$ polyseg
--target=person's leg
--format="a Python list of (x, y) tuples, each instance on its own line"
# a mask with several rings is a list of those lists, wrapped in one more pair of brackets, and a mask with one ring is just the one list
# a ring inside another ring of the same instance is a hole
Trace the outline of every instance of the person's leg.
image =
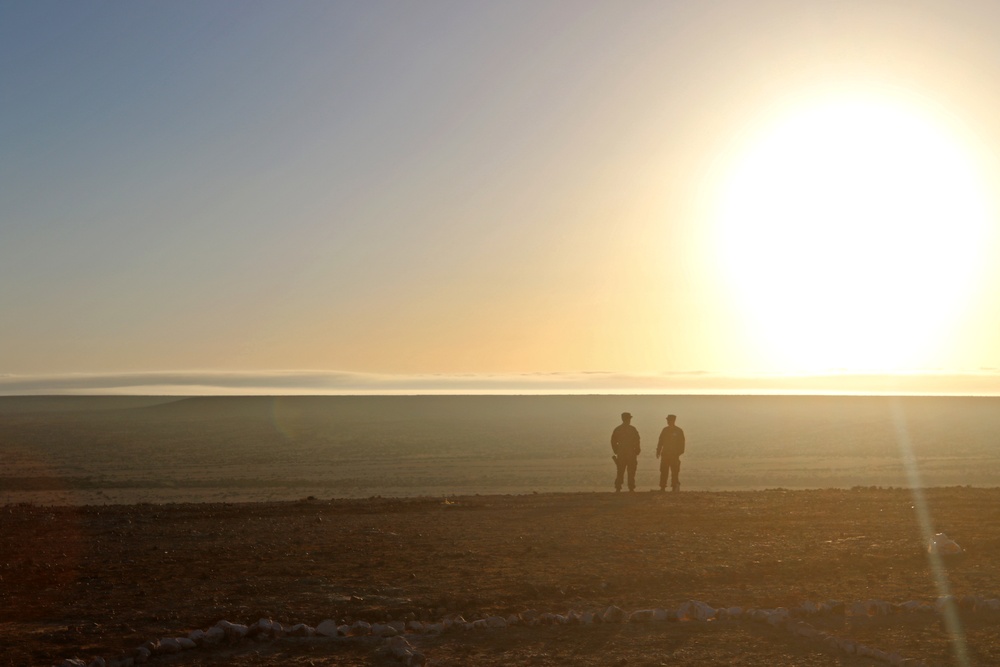
[(615, 490), (620, 492), (623, 482), (626, 469), (626, 462), (620, 454), (616, 460), (616, 467), (617, 467), (615, 483)]
[(672, 475), (672, 489), (675, 491), (679, 490), (680, 484), (679, 480), (680, 460), (678, 456), (671, 461)]
[(628, 463), (628, 486), (630, 491), (635, 491), (635, 477), (637, 466), (637, 457), (632, 457)]
[(666, 457), (661, 459), (660, 470), (659, 486), (661, 491), (665, 490), (668, 481), (669, 469)]

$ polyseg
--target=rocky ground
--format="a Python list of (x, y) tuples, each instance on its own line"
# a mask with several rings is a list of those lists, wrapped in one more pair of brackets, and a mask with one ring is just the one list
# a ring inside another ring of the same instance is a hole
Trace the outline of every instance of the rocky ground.
[[(908, 489), (866, 489), (697, 493), (598, 493), (408, 499), (329, 500), (308, 498), (297, 502), (232, 504), (120, 505), (77, 507), (10, 505), (0, 508), (0, 666), (51, 665), (68, 658), (116, 657), (151, 639), (182, 636), (225, 620), (249, 625), (264, 617), (287, 624), (302, 623), (444, 619), (460, 613), (467, 620), (534, 610), (564, 614), (571, 610), (674, 608), (691, 599), (717, 608), (798, 608), (805, 602), (844, 601), (847, 609), (806, 619), (816, 629), (930, 664), (958, 664), (957, 645), (970, 664), (993, 664), (1000, 653), (1000, 611), (959, 609), (959, 643), (939, 613), (850, 614), (852, 603), (869, 600), (934, 602), (940, 594), (1000, 598), (1000, 489), (942, 488), (927, 490), (924, 505)], [(412, 636), (410, 641), (435, 665), (775, 665), (858, 665), (887, 663), (845, 652), (769, 624), (742, 620), (539, 626)], [(395, 665), (374, 639), (326, 640), (287, 637), (275, 640), (251, 639), (153, 657), (148, 665)], [(926, 553), (926, 531), (948, 533), (964, 550), (936, 569)]]

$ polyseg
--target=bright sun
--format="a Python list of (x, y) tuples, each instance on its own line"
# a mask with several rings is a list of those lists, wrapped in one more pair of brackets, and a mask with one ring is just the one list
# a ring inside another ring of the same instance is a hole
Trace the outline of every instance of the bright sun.
[(945, 125), (916, 109), (886, 100), (842, 99), (799, 108), (758, 133), (732, 164), (716, 201), (717, 245), (728, 281), (748, 324), (746, 331), (770, 365), (789, 371), (898, 371), (921, 368), (933, 363), (933, 348), (946, 343), (944, 335), (952, 319), (958, 315), (984, 261), (982, 250), (990, 220), (987, 199), (975, 161)]

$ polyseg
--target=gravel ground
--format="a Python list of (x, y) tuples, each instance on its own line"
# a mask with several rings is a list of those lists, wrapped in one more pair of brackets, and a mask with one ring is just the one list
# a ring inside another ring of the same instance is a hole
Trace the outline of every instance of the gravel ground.
[[(1000, 598), (1000, 489), (932, 488), (923, 494), (929, 524), (921, 528), (921, 505), (908, 489), (879, 489), (694, 493), (596, 493), (355, 500), (304, 499), (297, 502), (229, 504), (215, 503), (46, 507), (20, 504), (0, 507), (0, 665), (53, 665), (67, 658), (116, 657), (151, 639), (182, 636), (225, 620), (249, 625), (264, 617), (287, 624), (421, 619), (431, 621), (461, 613), (466, 620), (527, 611), (563, 613), (573, 610), (676, 608), (685, 601), (698, 600), (713, 606), (770, 609), (827, 601), (933, 601), (945, 591), (957, 597)], [(645, 624), (565, 625), (419, 635), (410, 640), (432, 665), (859, 665), (887, 663), (833, 649), (820, 641), (746, 619)], [(962, 605), (959, 643), (937, 613), (854, 615), (842, 611), (806, 619), (814, 629), (931, 664), (992, 664), (1000, 653), (1000, 612), (967, 609)], [(153, 658), (148, 665), (394, 665), (372, 638), (342, 640), (286, 638), (265, 641), (252, 639)], [(935, 570), (927, 554), (926, 532), (945, 532), (965, 550)]]

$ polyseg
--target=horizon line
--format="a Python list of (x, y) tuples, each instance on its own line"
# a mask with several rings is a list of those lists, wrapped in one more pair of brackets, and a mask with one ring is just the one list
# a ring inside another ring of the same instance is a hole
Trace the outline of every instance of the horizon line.
[(346, 371), (174, 371), (43, 374), (28, 375), (0, 374), (0, 396), (132, 395), (136, 396), (353, 395), (610, 395), (627, 394), (720, 395), (877, 395), (1000, 396), (1000, 372), (990, 368), (974, 372), (847, 373), (841, 372), (787, 374), (767, 373), (721, 373), (706, 371), (683, 371), (652, 373), (624, 373), (596, 371), (511, 373), (421, 373), (395, 374)]

